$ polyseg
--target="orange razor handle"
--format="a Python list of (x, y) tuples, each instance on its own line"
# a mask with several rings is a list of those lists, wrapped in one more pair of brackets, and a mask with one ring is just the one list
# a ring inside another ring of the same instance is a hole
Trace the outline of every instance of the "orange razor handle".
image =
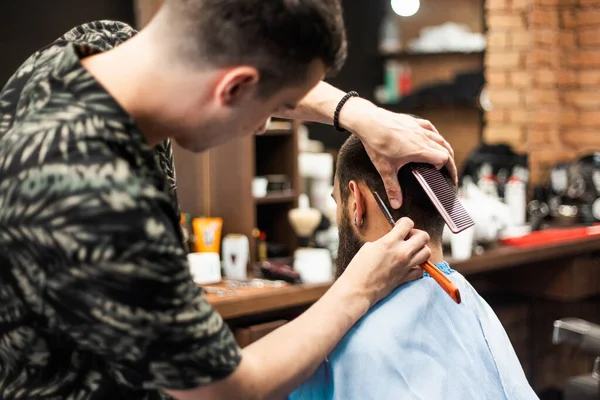
[(429, 261), (421, 265), (421, 266), (439, 285), (457, 304), (461, 304), (461, 298), (460, 293), (458, 289), (450, 279), (444, 274), (434, 265)]

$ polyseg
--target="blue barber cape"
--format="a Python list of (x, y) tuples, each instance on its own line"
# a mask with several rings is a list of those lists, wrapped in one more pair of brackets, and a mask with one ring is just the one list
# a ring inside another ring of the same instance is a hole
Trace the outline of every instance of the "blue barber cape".
[(458, 306), (429, 275), (401, 287), (367, 313), (350, 331), (308, 381), (290, 395), (289, 400), (353, 400), (417, 399), (422, 400), (489, 400), (505, 399), (509, 400), (538, 399), (528, 382), (506, 333), (496, 315), (461, 274), (452, 270), (446, 262), (435, 265), (453, 281), (460, 291), (462, 302)]

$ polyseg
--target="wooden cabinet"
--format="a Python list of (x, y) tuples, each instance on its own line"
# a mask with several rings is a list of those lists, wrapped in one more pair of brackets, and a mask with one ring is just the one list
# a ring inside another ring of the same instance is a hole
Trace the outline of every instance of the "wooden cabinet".
[(240, 347), (245, 347), (258, 340), (287, 323), (289, 321), (283, 320), (279, 320), (270, 322), (254, 325), (243, 328), (239, 328), (234, 331), (235, 337)]
[[(237, 233), (247, 235), (253, 244), (252, 231), (255, 227), (267, 233), (267, 241), (284, 244), (291, 252), (296, 244), (296, 238), (292, 228), (287, 219), (287, 214), (296, 204), (300, 186), (298, 162), (297, 125), (293, 124), (289, 130), (268, 131), (265, 135), (251, 135), (231, 141), (201, 154), (194, 154), (174, 145), (176, 170), (178, 185), (178, 194), (182, 210), (196, 216), (219, 217), (223, 218), (223, 236), (229, 233)], [(292, 191), (255, 199), (252, 194), (252, 180), (257, 175), (285, 175), (290, 182)], [(256, 247), (251, 244), (251, 259), (256, 260)]]

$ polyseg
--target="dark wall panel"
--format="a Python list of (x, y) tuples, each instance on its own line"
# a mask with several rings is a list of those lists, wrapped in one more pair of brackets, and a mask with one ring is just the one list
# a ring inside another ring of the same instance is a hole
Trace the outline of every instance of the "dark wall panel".
[(134, 15), (133, 2), (126, 0), (99, 0), (91, 1), (69, 0), (20, 0), (18, 1), (2, 1), (0, 8), (0, 87), (2, 87), (12, 74), (27, 57), (41, 47), (52, 41), (76, 25), (93, 20), (110, 19), (122, 21), (130, 24), (134, 24)]
[[(348, 58), (341, 72), (335, 77), (327, 81), (345, 91), (356, 90), (362, 97), (373, 100), (373, 91), (375, 87), (383, 82), (382, 62), (378, 55), (378, 47), (379, 25), (390, 5), (389, 0), (342, 0), (344, 11), (344, 18), (347, 30), (348, 44)], [(339, 148), (346, 139), (348, 135), (336, 132), (333, 128), (315, 124), (309, 126), (311, 139), (323, 141), (327, 148)]]

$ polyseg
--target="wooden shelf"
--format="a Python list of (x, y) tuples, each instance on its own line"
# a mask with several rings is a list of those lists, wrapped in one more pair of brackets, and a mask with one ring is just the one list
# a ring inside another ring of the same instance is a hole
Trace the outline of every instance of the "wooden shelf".
[(272, 194), (268, 194), (267, 196), (260, 198), (254, 198), (256, 205), (276, 204), (283, 203), (292, 202), (296, 199), (296, 194), (292, 191), (289, 192)]
[(431, 58), (435, 57), (458, 56), (483, 56), (485, 53), (485, 51), (468, 52), (452, 51), (423, 53), (419, 52), (399, 51), (401, 52), (389, 53), (380, 53), (380, 56), (387, 58)]
[(284, 136), (293, 134), (295, 129), (294, 125), (291, 121), (275, 119), (271, 121), (268, 129), (264, 133), (255, 135), (258, 137), (265, 136)]
[[(257, 260), (257, 251), (253, 236), (253, 230), (257, 228), (266, 233), (269, 241), (281, 245), (291, 252), (297, 245), (297, 238), (288, 220), (288, 212), (295, 206), (297, 194), (300, 192), (301, 182), (298, 170), (298, 123), (276, 123), (268, 138), (251, 135), (232, 140), (201, 154), (186, 152), (174, 143), (175, 161), (178, 178), (181, 209), (195, 217), (205, 215), (223, 218), (222, 236), (232, 233), (246, 235), (250, 241), (250, 254), (252, 263)], [(263, 198), (253, 199), (252, 182), (256, 176), (283, 175), (288, 178), (291, 190), (283, 193), (271, 194)]]

